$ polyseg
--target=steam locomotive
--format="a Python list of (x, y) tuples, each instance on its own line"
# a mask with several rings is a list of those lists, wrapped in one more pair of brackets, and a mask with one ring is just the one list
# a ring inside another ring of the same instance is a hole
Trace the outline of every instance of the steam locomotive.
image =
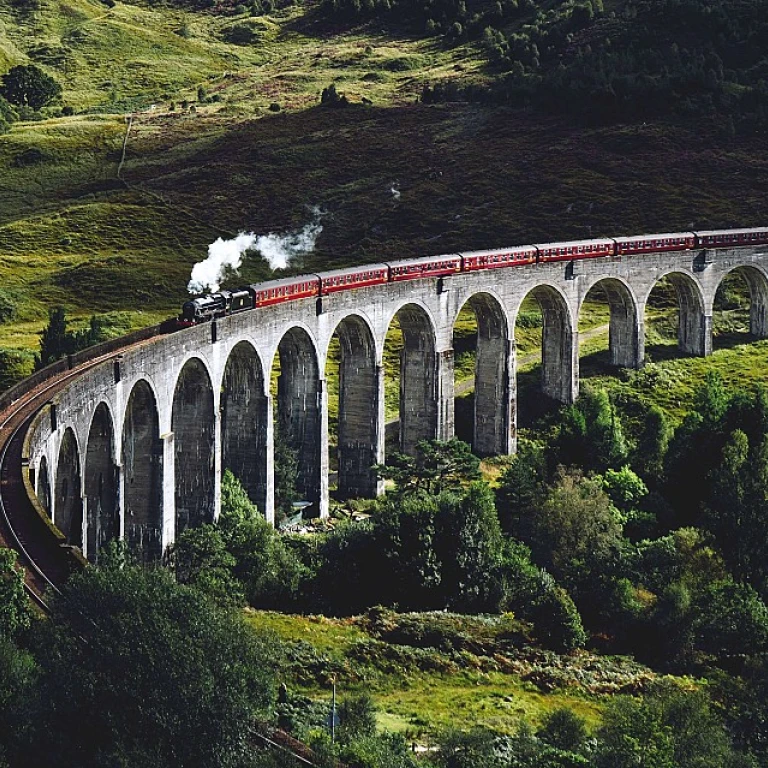
[(629, 237), (609, 238), (527, 245), (495, 250), (487, 250), (402, 260), (297, 276), (253, 285), (232, 291), (226, 290), (192, 299), (183, 304), (178, 325), (185, 327), (239, 312), (305, 298), (320, 298), (336, 292), (392, 282), (431, 277), (443, 277), (457, 273), (551, 262), (672, 251), (768, 244), (768, 228), (750, 228), (746, 229), (652, 234)]

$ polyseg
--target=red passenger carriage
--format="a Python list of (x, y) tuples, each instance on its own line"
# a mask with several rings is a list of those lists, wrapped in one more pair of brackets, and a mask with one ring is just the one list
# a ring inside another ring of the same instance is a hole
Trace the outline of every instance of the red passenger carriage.
[(255, 306), (261, 307), (304, 298), (315, 297), (319, 295), (319, 279), (317, 275), (300, 275), (295, 277), (282, 279), (261, 284), (252, 285), (250, 289), (254, 292)]
[(529, 245), (510, 248), (469, 252), (461, 254), (462, 262), (462, 271), (472, 271), (484, 269), (532, 264), (536, 262), (537, 250), (534, 246)]
[(461, 256), (457, 254), (411, 259), (388, 263), (390, 281), (397, 281), (430, 277), (436, 277), (450, 275), (461, 271)]
[(540, 244), (536, 244), (539, 262), (547, 262), (602, 257), (614, 255), (616, 245), (612, 239), (598, 239)]
[(687, 250), (695, 247), (695, 234), (691, 232), (682, 232), (680, 233), (667, 233), (615, 238), (617, 254), (630, 254)]

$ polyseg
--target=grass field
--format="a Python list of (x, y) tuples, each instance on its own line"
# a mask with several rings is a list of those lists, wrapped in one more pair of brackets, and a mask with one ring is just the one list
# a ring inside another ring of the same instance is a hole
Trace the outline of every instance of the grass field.
[(423, 743), (461, 722), (488, 726), (500, 732), (513, 733), (523, 720), (535, 726), (548, 711), (564, 706), (584, 717), (591, 728), (597, 726), (604, 703), (618, 691), (640, 690), (655, 674), (628, 659), (596, 657), (586, 652), (566, 657), (522, 647), (513, 649), (503, 639), (520, 626), (509, 614), (499, 617), (458, 617), (452, 614), (422, 615), (418, 621), (456, 624), (462, 640), (475, 648), (474, 652), (382, 641), (372, 629), (367, 616), (335, 620), (321, 616), (301, 616), (255, 611), (248, 614), (253, 626), (274, 632), (287, 646), (282, 675), (290, 690), (321, 700), (329, 700), (334, 678), (339, 697), (368, 691), (376, 701), (380, 728), (398, 730)]

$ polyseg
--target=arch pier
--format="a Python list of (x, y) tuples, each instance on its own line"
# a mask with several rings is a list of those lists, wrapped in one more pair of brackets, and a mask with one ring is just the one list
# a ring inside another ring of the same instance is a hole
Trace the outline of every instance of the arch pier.
[(607, 257), (459, 273), (446, 277), (405, 280), (329, 294), (320, 302), (307, 298), (232, 315), (125, 348), (120, 359), (92, 368), (61, 390), (33, 421), (28, 437), (29, 472), (41, 505), (72, 545), (79, 546), (94, 561), (105, 542), (119, 536), (144, 561), (156, 561), (182, 530), (214, 519), (219, 515), (221, 472), (231, 468), (267, 520), (274, 521), (276, 437), (295, 455), (298, 466), (296, 487), (315, 515), (327, 516), (329, 503), (329, 436), (326, 367), (333, 337), (334, 363), (339, 368), (338, 493), (341, 497), (374, 496), (382, 490), (371, 467), (385, 458), (384, 345), (388, 333), (398, 325), (403, 338), (399, 369), (400, 448), (411, 453), (419, 440), (454, 436), (453, 328), (463, 307), (470, 307), (477, 321), (473, 446), (480, 456), (513, 452), (516, 446), (517, 376), (514, 324), (526, 296), (535, 298), (542, 310), (542, 393), (563, 403), (571, 403), (578, 394), (578, 315), (589, 290), (603, 291), (610, 307), (609, 357), (614, 366), (636, 368), (643, 364), (645, 339), (644, 315), (651, 291), (664, 278), (673, 286), (679, 310), (678, 340), (682, 354), (711, 354), (713, 304), (718, 285), (734, 269), (744, 277), (751, 297), (750, 326), (753, 336), (768, 338), (768, 247), (747, 247)]

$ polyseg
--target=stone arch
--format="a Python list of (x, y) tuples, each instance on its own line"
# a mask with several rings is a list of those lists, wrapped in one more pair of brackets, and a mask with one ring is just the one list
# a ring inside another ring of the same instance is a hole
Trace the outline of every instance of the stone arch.
[(83, 545), (83, 506), (79, 450), (73, 429), (69, 427), (65, 432), (59, 449), (55, 485), (54, 508), (54, 522), (66, 538), (67, 543), (80, 547)]
[(297, 465), (296, 489), (302, 499), (313, 503), (315, 515), (320, 512), (319, 505), (321, 501), (321, 427), (323, 394), (320, 381), (318, 358), (313, 340), (305, 329), (295, 326), (286, 331), (280, 341), (277, 349), (280, 365), (280, 372), (277, 382), (277, 438), (284, 441), (286, 446), (296, 453)]
[(760, 339), (768, 338), (768, 278), (763, 271), (752, 265), (740, 265), (729, 270), (721, 276), (713, 296), (713, 301), (718, 289), (722, 283), (729, 275), (738, 274), (744, 281), (748, 288), (750, 296), (750, 334), (754, 337)]
[(89, 560), (94, 563), (102, 547), (111, 540), (119, 538), (118, 486), (117, 469), (114, 459), (114, 433), (112, 417), (106, 404), (102, 402), (96, 409), (91, 423), (86, 450), (84, 491), (86, 524), (86, 553)]
[(638, 368), (642, 366), (644, 355), (644, 344), (641, 319), (639, 315), (637, 301), (628, 285), (620, 279), (611, 277), (598, 280), (591, 284), (583, 297), (579, 309), (579, 313), (592, 290), (603, 290), (607, 299), (610, 311), (609, 326), (609, 346), (610, 364), (615, 367), (628, 368)]
[(542, 330), (542, 340), (541, 389), (546, 396), (564, 403), (572, 403), (578, 395), (578, 371), (576, 363), (578, 353), (571, 314), (566, 299), (558, 289), (548, 284), (541, 284), (532, 288), (526, 296), (532, 296), (540, 306), (543, 321)]
[(367, 322), (357, 314), (344, 317), (335, 330), (340, 348), (339, 382), (338, 443), (338, 490), (341, 498), (376, 496), (378, 485), (376, 474), (372, 471), (373, 464), (383, 461), (380, 416), (380, 400), (382, 396), (383, 375), (376, 363), (376, 348), (373, 334)]
[(406, 303), (395, 312), (393, 319), (397, 318), (402, 332), (403, 344), (400, 355), (399, 430), (400, 451), (413, 455), (417, 443), (422, 440), (436, 439), (437, 435), (438, 404), (437, 387), (436, 333), (431, 317), (423, 307), (414, 303)]
[(267, 440), (269, 399), (266, 394), (263, 367), (257, 352), (249, 342), (241, 341), (234, 346), (227, 361), (222, 382), (221, 406), (222, 471), (229, 468), (242, 484), (249, 497), (258, 507), (262, 514), (266, 512), (267, 480)]
[(659, 276), (646, 297), (646, 305), (652, 291), (660, 281), (666, 278), (675, 288), (679, 312), (678, 321), (678, 347), (683, 353), (702, 356), (710, 354), (712, 341), (711, 328), (711, 315), (707, 316), (705, 312), (705, 305), (701, 289), (697, 281), (688, 273), (681, 271), (670, 271)]
[(121, 461), (123, 476), (124, 534), (129, 551), (143, 562), (154, 562), (160, 559), (162, 552), (162, 521), (163, 450), (159, 430), (159, 418), (156, 398), (148, 382), (142, 379), (133, 386), (126, 408), (122, 434)]
[(472, 448), (477, 455), (484, 456), (509, 453), (512, 445), (512, 424), (513, 418), (510, 385), (510, 343), (507, 317), (499, 300), (490, 293), (482, 292), (471, 295), (465, 303), (473, 310), (477, 323), (477, 336), (474, 378), (474, 415)]
[(50, 478), (47, 457), (43, 455), (40, 461), (36, 478), (36, 494), (41, 505), (48, 515), (51, 516), (51, 493)]
[(177, 538), (186, 528), (212, 522), (214, 518), (215, 492), (215, 426), (213, 389), (207, 368), (199, 358), (191, 357), (184, 365), (177, 380), (173, 399), (171, 427), (174, 436), (175, 498), (175, 532)]

